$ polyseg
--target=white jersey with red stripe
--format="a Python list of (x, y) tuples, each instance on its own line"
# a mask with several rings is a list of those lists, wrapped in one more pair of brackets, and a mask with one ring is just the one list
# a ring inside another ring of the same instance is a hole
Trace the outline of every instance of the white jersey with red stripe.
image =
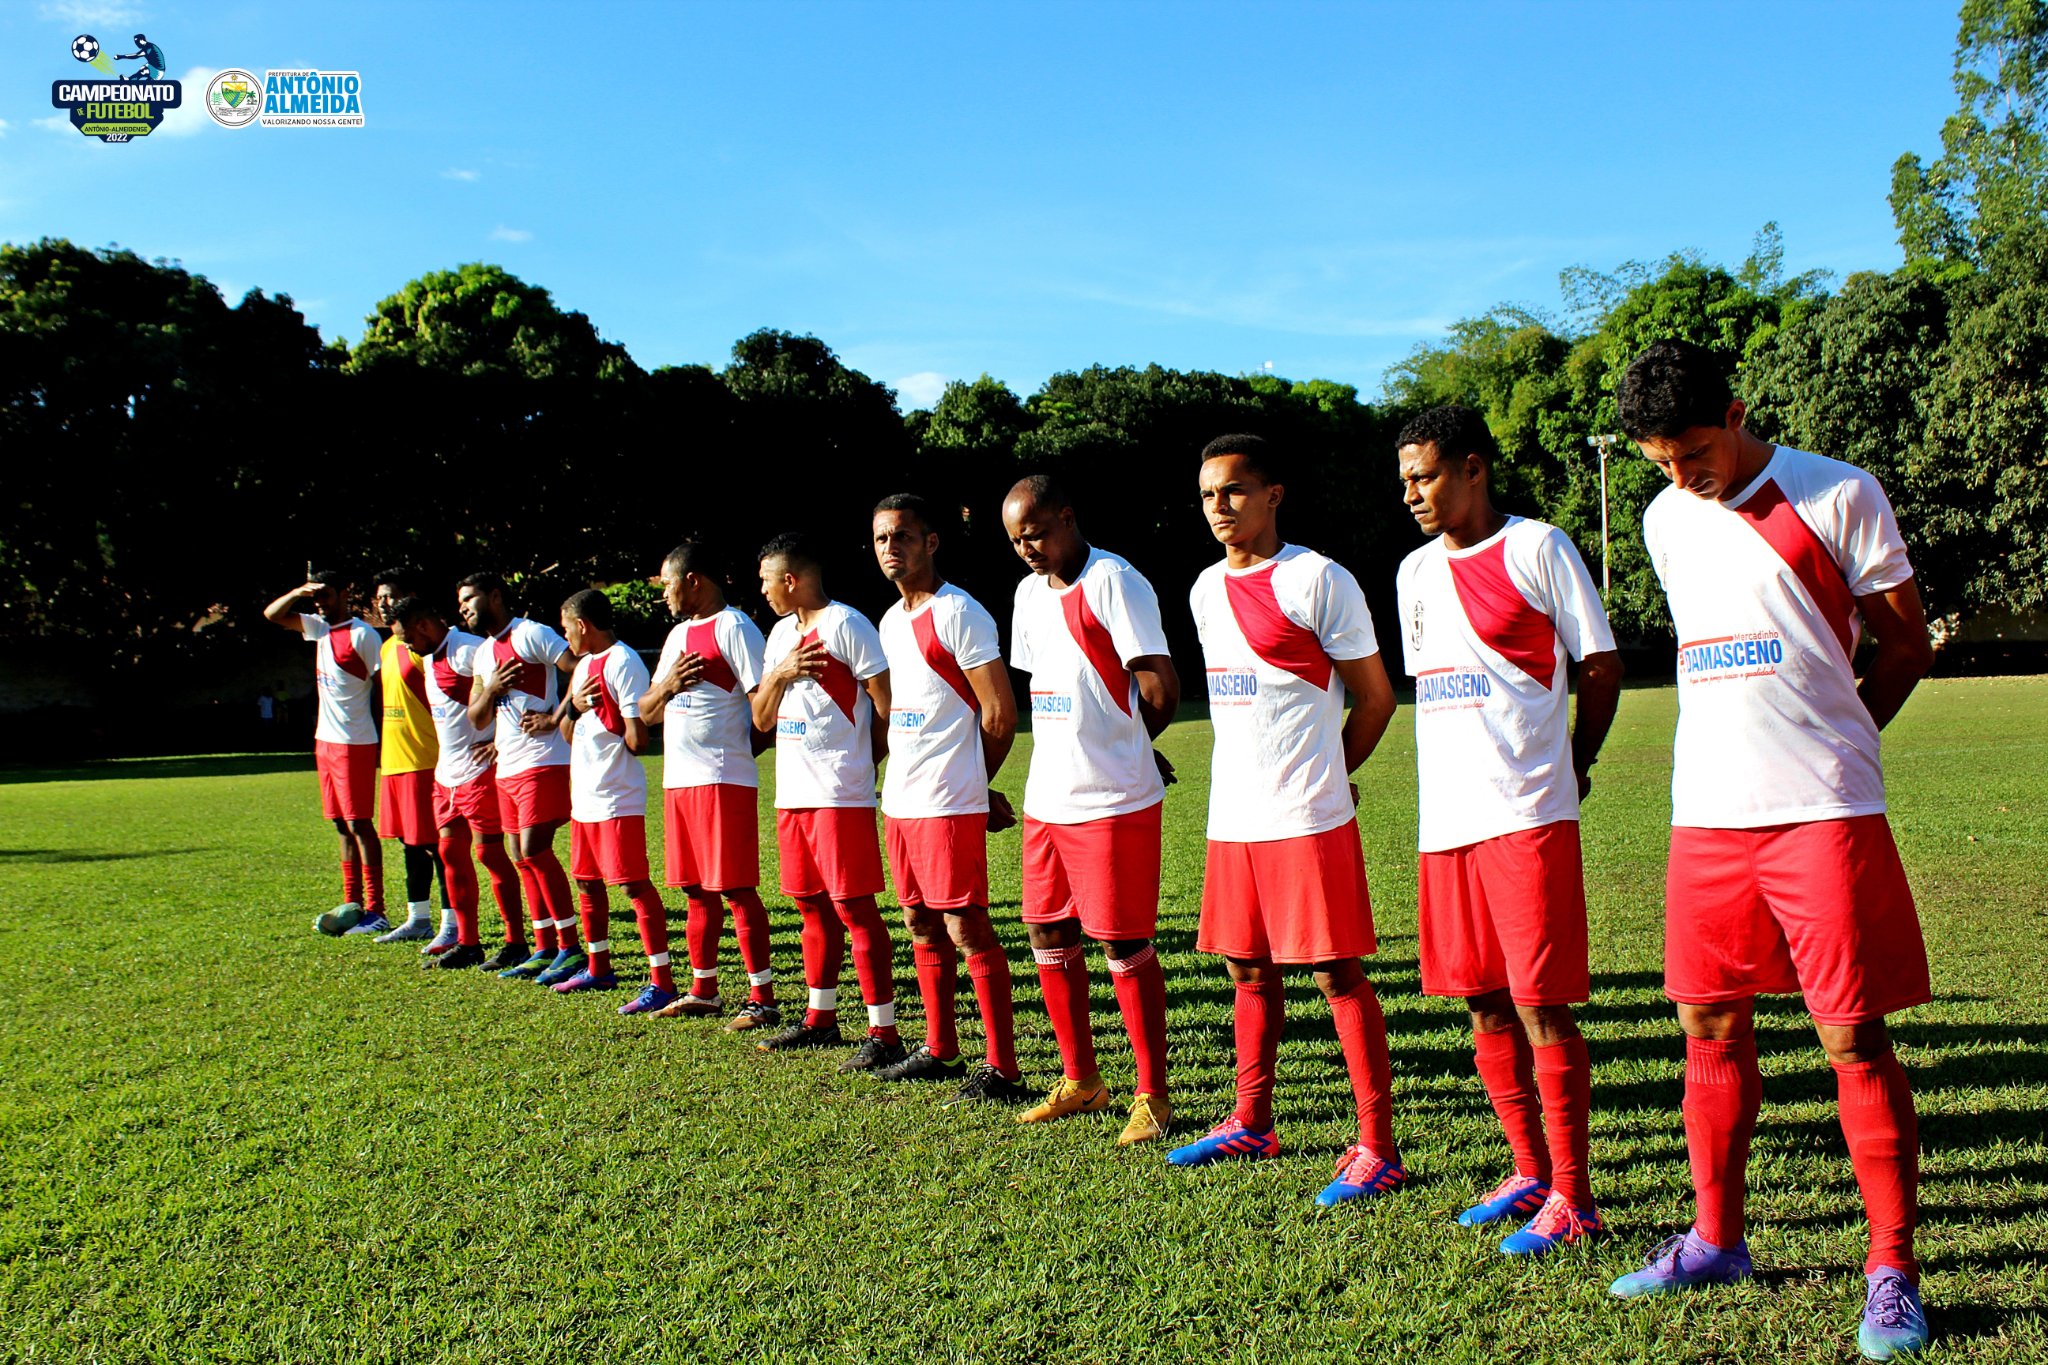
[(479, 652), (487, 643), (481, 637), (453, 628), (426, 663), (426, 696), (439, 743), (439, 755), (434, 772), (435, 783), (451, 789), (466, 785), (491, 769), (491, 763), (474, 755), (475, 747), (493, 741), (495, 731), (472, 726), (468, 716)]
[(883, 814), (899, 820), (986, 812), (989, 808), (987, 776), (982, 747), (979, 704), (966, 673), (1001, 659), (997, 625), (978, 602), (952, 583), (946, 583), (913, 611), (900, 601), (884, 614), (878, 631), (890, 674), (889, 759), (881, 792)]
[(1199, 575), (1189, 598), (1203, 650), (1214, 737), (1207, 838), (1223, 842), (1261, 842), (1316, 834), (1343, 826), (1354, 817), (1341, 739), (1345, 688), (1332, 663), (1367, 658), (1379, 651), (1363, 592), (1351, 572), (1317, 552), (1287, 544), (1271, 559), (1241, 571), (1216, 563)]
[(649, 673), (638, 652), (615, 640), (609, 648), (580, 659), (570, 681), (572, 692), (588, 683), (594, 684), (595, 705), (577, 715), (571, 734), (571, 817), (584, 824), (645, 814), (647, 785), (641, 760), (625, 746), (626, 718), (637, 719), (639, 702), (649, 686)]
[(1673, 821), (1682, 827), (1747, 828), (1853, 817), (1885, 810), (1878, 729), (1859, 697), (1851, 661), (1862, 622), (1855, 598), (1896, 588), (1914, 576), (1890, 503), (1875, 477), (1847, 463), (1779, 446), (1751, 485), (1723, 503), (1666, 487), (1643, 514), (1644, 540), (1669, 602), (1678, 640), (1679, 717), (1674, 747)]
[(1570, 745), (1570, 705), (1566, 660), (1616, 648), (1594, 584), (1577, 550), (1561, 530), (1544, 522), (1511, 516), (1500, 530), (1477, 545), (1454, 550), (1440, 536), (1407, 556), (1396, 575), (1406, 671), (1416, 678), (1415, 716), (1421, 851), (1436, 852), (1464, 847), (1504, 834), (1579, 817), (1579, 803)]
[(875, 807), (875, 768), (872, 745), (873, 705), (863, 684), (889, 668), (876, 627), (843, 603), (829, 602), (800, 630), (795, 613), (781, 618), (771, 630), (764, 646), (763, 671), (771, 671), (803, 642), (817, 641), (828, 653), (822, 674), (797, 680), (784, 689), (778, 711), (776, 747), (776, 807), (783, 809)]
[(1030, 675), (1030, 708), (1033, 742), (1024, 800), (1024, 815), (1041, 823), (1073, 824), (1146, 810), (1163, 799), (1164, 789), (1138, 702), (1138, 686), (1128, 666), (1139, 658), (1170, 655), (1156, 595), (1148, 581), (1123, 558), (1094, 548), (1068, 588), (1055, 590), (1048, 577), (1032, 573), (1019, 582), (1015, 595), (1010, 663)]
[(653, 675), (661, 678), (686, 654), (696, 653), (705, 660), (701, 679), (671, 698), (664, 708), (664, 788), (677, 788), (715, 784), (758, 787), (759, 778), (751, 743), (753, 727), (749, 695), (760, 683), (765, 642), (756, 624), (743, 613), (729, 606), (707, 617), (681, 622), (667, 636)]
[(563, 765), (570, 761), (569, 746), (552, 727), (536, 737), (523, 733), (519, 719), (529, 711), (552, 714), (560, 702), (558, 661), (569, 652), (565, 639), (553, 629), (523, 617), (516, 617), (487, 642), (487, 647), (477, 655), (477, 672), (487, 678), (508, 662), (520, 665), (517, 683), (497, 702), (495, 739), (498, 749), (498, 775), (505, 778), (538, 767)]
[(315, 740), (343, 744), (375, 744), (379, 742), (375, 713), (379, 700), (372, 680), (378, 672), (382, 639), (369, 624), (354, 618), (334, 626), (321, 617), (307, 612), (299, 617), (302, 634), (314, 647), (318, 710)]

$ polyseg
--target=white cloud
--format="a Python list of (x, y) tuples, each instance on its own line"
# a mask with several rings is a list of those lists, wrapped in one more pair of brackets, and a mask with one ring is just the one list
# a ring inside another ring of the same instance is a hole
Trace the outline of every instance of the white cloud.
[(138, 5), (123, 3), (118, 0), (45, 0), (40, 7), (42, 18), (81, 26), (123, 23), (142, 18), (144, 10)]
[(32, 119), (31, 124), (36, 127), (51, 131), (66, 132), (71, 132), (73, 127), (67, 115), (60, 114), (51, 116)]
[(477, 182), (481, 177), (481, 173), (474, 169), (451, 168), (441, 172), (442, 178), (465, 182)]
[(211, 122), (203, 107), (208, 85), (219, 72), (219, 68), (191, 67), (180, 78), (182, 99), (179, 107), (167, 110), (152, 137), (179, 137), (192, 135)]
[(0, 137), (4, 137), (8, 129), (9, 125), (8, 121), (4, 119), (0, 119)]
[(493, 241), (520, 243), (532, 240), (534, 234), (528, 230), (511, 228), (500, 224), (489, 235), (489, 239)]
[(913, 409), (928, 409), (934, 406), (943, 393), (947, 382), (947, 376), (934, 371), (921, 371), (893, 380), (893, 386), (907, 407)]

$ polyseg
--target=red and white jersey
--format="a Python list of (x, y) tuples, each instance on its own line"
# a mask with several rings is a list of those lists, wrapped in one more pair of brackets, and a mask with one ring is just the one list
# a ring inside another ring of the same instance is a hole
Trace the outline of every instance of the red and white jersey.
[(553, 728), (537, 736), (527, 736), (520, 728), (520, 717), (528, 711), (552, 714), (560, 702), (558, 661), (569, 651), (566, 641), (555, 630), (526, 618), (514, 617), (476, 656), (476, 672), (487, 678), (507, 662), (519, 664), (518, 682), (497, 702), (495, 739), (498, 747), (498, 775), (505, 778), (537, 767), (562, 765), (570, 762), (569, 746)]
[(1297, 545), (1286, 545), (1270, 560), (1241, 571), (1216, 563), (1199, 576), (1189, 597), (1203, 651), (1214, 735), (1208, 839), (1225, 842), (1262, 842), (1327, 832), (1354, 818), (1341, 741), (1345, 688), (1331, 661), (1363, 659), (1379, 652), (1369, 610), (1354, 575), (1325, 556)]
[(1504, 834), (1579, 817), (1577, 784), (1571, 761), (1569, 692), (1565, 660), (1616, 648), (1592, 578), (1568, 536), (1547, 523), (1511, 516), (1501, 530), (1476, 546), (1453, 551), (1440, 536), (1409, 555), (1399, 568), (1397, 586), (1406, 671), (1416, 678), (1415, 724), (1420, 806), (1420, 850), (1433, 853), (1463, 847)]
[(1142, 657), (1170, 655), (1156, 595), (1148, 581), (1120, 556), (1092, 548), (1078, 576), (1065, 590), (1054, 589), (1046, 576), (1031, 573), (1019, 583), (1015, 594), (1010, 662), (1029, 675), (1033, 744), (1023, 812), (1040, 823), (1072, 824), (1145, 810), (1163, 800), (1164, 788), (1138, 704), (1138, 686), (1127, 665)]
[(1642, 518), (1646, 545), (1668, 599), (1678, 638), (1679, 717), (1674, 748), (1673, 821), (1680, 826), (1746, 828), (1858, 816), (1885, 810), (1878, 729), (1858, 696), (1851, 660), (1862, 622), (1855, 598), (1898, 587), (1914, 575), (1887, 496), (1872, 475), (1847, 463), (1780, 446), (1751, 485), (1726, 503), (1703, 499), (1672, 486), (1654, 498)]
[(885, 612), (878, 631), (890, 674), (889, 759), (882, 788), (882, 812), (891, 818), (908, 819), (985, 812), (989, 809), (987, 777), (979, 723), (980, 707), (966, 674), (1001, 659), (997, 625), (985, 608), (958, 587), (948, 582), (912, 612), (900, 601)]
[(653, 675), (662, 678), (685, 654), (696, 653), (706, 661), (701, 679), (675, 696), (664, 706), (664, 788), (717, 784), (758, 787), (758, 774), (751, 744), (753, 727), (749, 694), (760, 684), (765, 641), (756, 625), (743, 613), (729, 606), (708, 617), (681, 622), (667, 636)]
[(577, 714), (571, 736), (571, 817), (578, 822), (591, 823), (623, 817), (645, 816), (647, 783), (640, 759), (628, 750), (625, 741), (626, 717), (638, 718), (638, 705), (649, 684), (649, 673), (638, 652), (615, 640), (609, 648), (580, 659), (570, 680), (571, 691), (593, 682), (597, 699), (589, 711)]
[(778, 709), (776, 748), (776, 807), (783, 809), (876, 806), (875, 773), (872, 745), (873, 706), (863, 684), (889, 667), (875, 626), (843, 603), (830, 602), (813, 617), (807, 630), (799, 631), (795, 613), (780, 619), (769, 633), (764, 648), (763, 671), (768, 673), (803, 642), (818, 641), (828, 654), (823, 674), (794, 682), (785, 689)]
[(306, 613), (299, 616), (302, 635), (315, 646), (318, 711), (315, 740), (343, 744), (375, 744), (379, 742), (375, 712), (380, 702), (372, 680), (378, 671), (382, 639), (369, 624), (354, 618), (335, 626), (316, 614)]
[(479, 636), (451, 628), (442, 644), (426, 662), (426, 696), (440, 745), (433, 779), (441, 786), (452, 789), (465, 785), (490, 770), (490, 763), (476, 758), (472, 751), (477, 745), (493, 741), (494, 730), (474, 728), (467, 716), (479, 654), (486, 642)]

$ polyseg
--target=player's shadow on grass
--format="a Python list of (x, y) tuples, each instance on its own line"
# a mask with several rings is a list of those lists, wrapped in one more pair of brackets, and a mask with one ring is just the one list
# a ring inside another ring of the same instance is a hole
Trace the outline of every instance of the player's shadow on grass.
[(100, 851), (50, 849), (18, 849), (0, 850), (0, 866), (10, 862), (32, 863), (46, 865), (107, 862), (181, 855), (214, 851), (209, 847), (193, 847), (104, 852)]
[(105, 781), (250, 776), (314, 771), (314, 761), (311, 753), (277, 753), (114, 760), (62, 766), (0, 765), (0, 785), (71, 781)]

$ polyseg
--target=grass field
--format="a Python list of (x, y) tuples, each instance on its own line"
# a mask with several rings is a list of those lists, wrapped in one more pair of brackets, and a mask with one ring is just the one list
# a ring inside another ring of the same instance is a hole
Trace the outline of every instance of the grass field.
[[(1853, 1358), (1864, 1230), (1825, 1063), (1794, 1001), (1760, 1010), (1767, 1098), (1751, 1172), (1755, 1283), (1623, 1306), (1604, 1287), (1691, 1213), (1678, 1102), (1682, 1045), (1657, 985), (1672, 691), (1628, 691), (1585, 818), (1596, 993), (1582, 1015), (1595, 1059), (1593, 1157), (1610, 1238), (1539, 1264), (1508, 1262), (1452, 1216), (1505, 1171), (1505, 1151), (1471, 1065), (1461, 1006), (1416, 994), (1412, 722), (1404, 710), (1358, 781), (1383, 951), (1370, 965), (1392, 1029), (1398, 1129), (1415, 1183), (1378, 1204), (1319, 1213), (1309, 1203), (1349, 1136), (1350, 1104), (1327, 1012), (1305, 979), (1291, 987), (1278, 1093), (1283, 1160), (1194, 1172), (1169, 1171), (1158, 1150), (1115, 1150), (1120, 1113), (1021, 1130), (1004, 1109), (942, 1110), (942, 1094), (839, 1077), (819, 1054), (767, 1057), (703, 1022), (617, 1018), (618, 995), (569, 998), (477, 973), (421, 973), (414, 949), (317, 937), (307, 922), (335, 900), (331, 832), (317, 819), (310, 759), (268, 756), (134, 762), (0, 776), (0, 1359), (23, 1361), (1235, 1360), (1838, 1361)], [(1939, 998), (1894, 1022), (1920, 1107), (1925, 1160), (1922, 1245), (1937, 1361), (2048, 1361), (2048, 891), (2043, 890), (2048, 679), (1940, 681), (1923, 686), (1886, 738), (1894, 824), (1921, 904)], [(1170, 792), (1162, 932), (1177, 1110), (1191, 1133), (1230, 1105), (1229, 992), (1219, 965), (1195, 952), (1208, 730), (1188, 722), (1165, 736), (1184, 781)], [(1057, 1057), (1015, 916), (1018, 839), (992, 839), (993, 890), (1017, 977), (1023, 1065), (1036, 1084), (1056, 1076)], [(1130, 1060), (1097, 957), (1097, 1027), (1112, 1088), (1128, 1100)], [(771, 893), (785, 1001), (801, 998), (794, 918)], [(906, 947), (898, 942), (906, 1037), (922, 1031)], [(1028, 737), (1000, 784), (1020, 792)], [(620, 954), (622, 977), (642, 976), (637, 945)], [(727, 940), (727, 998), (744, 986)], [(964, 1042), (980, 1037), (963, 981)]]

